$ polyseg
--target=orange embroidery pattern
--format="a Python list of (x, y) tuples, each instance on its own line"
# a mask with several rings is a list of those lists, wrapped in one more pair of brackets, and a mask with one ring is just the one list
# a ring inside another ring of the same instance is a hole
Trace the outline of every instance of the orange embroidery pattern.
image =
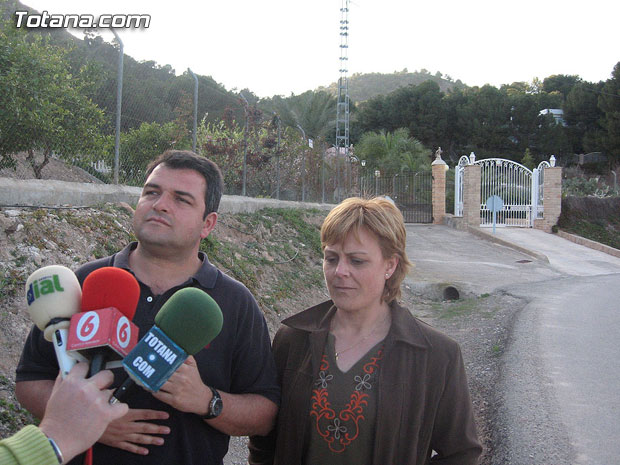
[(333, 377), (329, 372), (329, 363), (325, 354), (322, 359), (319, 374), (319, 378), (316, 383), (317, 387), (312, 392), (312, 401), (310, 415), (315, 418), (315, 424), (317, 432), (327, 443), (331, 451), (335, 453), (342, 453), (359, 435), (360, 422), (365, 419), (364, 414), (364, 409), (368, 404), (367, 399), (370, 395), (362, 391), (371, 389), (371, 375), (376, 372), (384, 350), (380, 349), (375, 357), (363, 367), (364, 376), (357, 375), (353, 378), (357, 384), (346, 405), (337, 415), (329, 401), (328, 383)]

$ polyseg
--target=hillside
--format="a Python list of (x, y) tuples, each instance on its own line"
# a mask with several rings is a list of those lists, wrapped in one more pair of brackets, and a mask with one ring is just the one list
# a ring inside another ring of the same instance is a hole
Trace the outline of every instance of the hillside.
[[(453, 89), (457, 89), (466, 87), (460, 80), (454, 81), (448, 76), (444, 76), (439, 72), (434, 75), (425, 70), (418, 71), (411, 73), (406, 70), (400, 72), (388, 73), (356, 73), (349, 77), (349, 94), (352, 101), (357, 103), (365, 101), (378, 95), (386, 95), (401, 87), (405, 87), (411, 85), (415, 86), (429, 80), (433, 81), (438, 83), (441, 91), (445, 93)], [(337, 97), (337, 81), (326, 87), (321, 87), (317, 90), (324, 90)]]
[[(194, 87), (194, 81), (187, 70), (176, 70), (167, 64), (158, 64), (154, 60), (138, 61), (125, 53), (124, 57), (122, 131), (138, 127), (144, 122), (154, 122), (163, 123), (186, 117), (192, 113), (192, 98)], [(37, 34), (49, 37), (50, 43), (66, 50), (72, 72), (77, 74), (86, 67), (90, 76), (96, 81), (89, 97), (106, 113), (106, 130), (111, 133), (115, 122), (118, 55), (118, 46), (104, 41), (102, 37), (91, 31), (86, 32), (83, 37), (77, 37), (62, 29), (26, 29), (27, 34)], [(208, 121), (220, 120), (224, 116), (227, 109), (238, 119), (243, 118), (243, 110), (239, 104), (239, 97), (209, 76), (198, 75), (199, 85), (199, 97), (198, 120), (206, 117)], [(13, 11), (21, 10), (36, 11), (16, 0), (0, 0), (0, 27), (4, 21), (12, 22)]]

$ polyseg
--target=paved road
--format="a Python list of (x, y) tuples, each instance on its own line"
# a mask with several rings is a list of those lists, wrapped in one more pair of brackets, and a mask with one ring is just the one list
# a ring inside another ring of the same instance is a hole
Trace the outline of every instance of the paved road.
[(518, 316), (504, 360), (505, 366), (501, 385), (507, 447), (502, 461), (511, 465), (540, 464), (587, 464), (597, 465), (620, 464), (620, 345), (617, 341), (620, 330), (620, 259), (572, 243), (556, 236), (530, 229), (498, 228), (495, 237), (514, 245), (514, 249), (475, 237), (470, 233), (452, 230), (446, 227), (412, 225), (408, 227), (409, 241), (408, 253), (417, 267), (408, 283), (421, 293), (431, 293), (451, 283), (465, 293), (477, 294), (501, 290), (526, 298), (530, 302)]

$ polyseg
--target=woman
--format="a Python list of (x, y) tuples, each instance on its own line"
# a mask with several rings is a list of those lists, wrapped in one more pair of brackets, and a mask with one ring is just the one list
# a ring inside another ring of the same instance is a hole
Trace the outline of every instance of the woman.
[(367, 199), (349, 198), (333, 209), (326, 218), (321, 229), (321, 240), (324, 253), (323, 271), (331, 300), (306, 310), (283, 321), (272, 345), (282, 388), (282, 400), (277, 425), (269, 437), (252, 437), (250, 444), (250, 463), (283, 465), (356, 464), (394, 465), (438, 463), (460, 465), (476, 464), (482, 450), (477, 437), (462, 357), (457, 343), (412, 316), (408, 310), (398, 304), (401, 284), (411, 265), (405, 253), (406, 235), (402, 214), (390, 201), (382, 198)]

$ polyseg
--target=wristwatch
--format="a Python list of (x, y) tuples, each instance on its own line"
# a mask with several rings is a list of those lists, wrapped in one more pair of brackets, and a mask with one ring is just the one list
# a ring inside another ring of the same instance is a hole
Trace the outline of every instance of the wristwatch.
[(209, 386), (213, 395), (213, 396), (209, 404), (208, 410), (206, 414), (201, 417), (204, 419), (212, 419), (217, 417), (222, 412), (223, 406), (223, 402), (221, 397), (218, 391), (212, 387)]

